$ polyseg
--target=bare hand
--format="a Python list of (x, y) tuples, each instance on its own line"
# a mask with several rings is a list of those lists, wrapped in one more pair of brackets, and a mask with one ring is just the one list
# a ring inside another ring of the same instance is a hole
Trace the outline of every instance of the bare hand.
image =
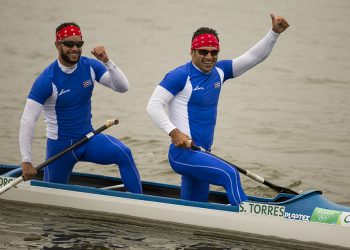
[(275, 16), (274, 14), (270, 14), (272, 21), (272, 29), (274, 32), (279, 34), (285, 31), (289, 26), (288, 22), (287, 21), (284, 17), (280, 16)]
[(105, 48), (102, 46), (98, 46), (94, 48), (93, 47), (93, 51), (92, 49), (91, 52), (96, 58), (104, 63), (106, 63), (110, 60), (109, 59), (106, 52)]
[(180, 147), (187, 148), (191, 148), (192, 142), (191, 138), (187, 135), (183, 133), (178, 129), (177, 128), (173, 130), (169, 133), (171, 139), (175, 146)]
[(36, 176), (37, 172), (37, 171), (32, 165), (30, 162), (23, 162), (22, 165), (22, 174), (24, 181), (29, 180)]

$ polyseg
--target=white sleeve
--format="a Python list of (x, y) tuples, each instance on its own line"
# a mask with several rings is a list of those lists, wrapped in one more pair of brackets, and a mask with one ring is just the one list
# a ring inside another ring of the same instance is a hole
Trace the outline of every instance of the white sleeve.
[(276, 42), (279, 35), (271, 30), (266, 34), (266, 36), (250, 49), (242, 55), (237, 58), (233, 60), (233, 73), (234, 77), (237, 77), (244, 73), (251, 68), (266, 59), (270, 54), (272, 50), (274, 45)]
[(99, 82), (103, 85), (114, 90), (115, 91), (120, 92), (122, 93), (127, 91), (129, 87), (129, 83), (128, 80), (122, 71), (110, 60), (108, 62), (104, 64), (106, 66), (107, 70), (102, 76)]
[(19, 140), (20, 151), (21, 153), (22, 158), (22, 162), (31, 162), (32, 150), (32, 142), (34, 137), (35, 125), (36, 122), (39, 117), (41, 112), (43, 108), (43, 105), (31, 99), (27, 99), (27, 100), (22, 117), (20, 121)]
[(176, 128), (175, 126), (170, 120), (166, 112), (166, 108), (168, 104), (174, 97), (171, 93), (164, 88), (160, 86), (157, 86), (152, 95), (147, 105), (146, 109), (148, 114), (157, 127), (164, 131), (165, 133), (169, 134), (172, 130)]

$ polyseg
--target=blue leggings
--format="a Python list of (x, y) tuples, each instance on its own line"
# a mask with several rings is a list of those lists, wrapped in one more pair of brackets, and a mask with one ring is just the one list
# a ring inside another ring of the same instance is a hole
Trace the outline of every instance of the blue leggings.
[[(72, 171), (75, 164), (79, 161), (91, 162), (104, 165), (111, 164), (117, 164), (119, 167), (120, 173), (123, 183), (128, 191), (135, 193), (142, 193), (142, 189), (140, 177), (137, 169), (130, 149), (117, 139), (109, 135), (103, 134), (97, 134), (85, 143), (73, 150), (65, 154), (44, 168), (44, 181), (48, 182), (63, 183), (68, 183)], [(77, 142), (79, 140), (72, 140), (60, 141), (48, 139), (47, 142), (46, 159), (47, 159), (69, 147), (71, 145)]]
[(187, 200), (208, 202), (209, 186), (211, 184), (225, 187), (230, 204), (236, 206), (247, 199), (242, 187), (239, 174), (236, 169), (223, 161), (211, 155), (201, 151), (192, 150), (176, 147), (172, 143), (170, 146), (168, 158), (171, 166), (175, 172), (182, 175), (181, 194), (181, 198)]

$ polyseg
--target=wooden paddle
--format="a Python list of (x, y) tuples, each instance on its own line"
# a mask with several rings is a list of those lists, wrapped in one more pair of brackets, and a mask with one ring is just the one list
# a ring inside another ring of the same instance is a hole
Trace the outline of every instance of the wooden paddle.
[[(106, 129), (110, 127), (119, 123), (120, 122), (116, 119), (112, 120), (107, 120), (105, 124), (96, 130), (93, 131), (85, 135), (85, 137), (79, 141), (67, 148), (55, 155), (51, 157), (44, 162), (34, 168), (37, 170), (37, 171), (45, 167), (68, 152), (78, 147), (89, 140), (90, 139), (95, 135), (100, 133)], [(0, 191), (0, 195), (21, 182), (24, 181), (23, 175), (22, 175), (1, 188)]]
[(247, 170), (241, 168), (207, 151), (201, 147), (194, 145), (193, 145), (190, 147), (194, 150), (199, 150), (211, 155), (221, 160), (235, 168), (241, 173), (255, 180), (260, 183), (265, 185), (271, 188), (280, 193), (294, 194), (298, 195), (299, 193), (288, 188), (279, 186), (270, 182), (259, 176)]

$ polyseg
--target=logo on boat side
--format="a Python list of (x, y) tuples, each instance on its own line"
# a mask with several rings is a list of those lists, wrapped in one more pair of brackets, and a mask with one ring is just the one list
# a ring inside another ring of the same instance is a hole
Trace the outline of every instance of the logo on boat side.
[(350, 213), (348, 212), (342, 212), (341, 217), (340, 215), (340, 219), (339, 221), (341, 225), (344, 225), (350, 227)]
[(284, 218), (285, 217), (287, 219), (296, 220), (309, 221), (310, 219), (310, 217), (311, 216), (302, 214), (294, 213), (285, 212)]
[(0, 186), (4, 186), (13, 181), (14, 179), (15, 178), (4, 177), (0, 177)]
[(256, 203), (246, 202), (242, 202), (239, 206), (239, 212), (242, 213), (247, 213), (263, 215), (271, 216), (284, 217), (285, 212), (285, 208), (286, 207), (282, 206), (273, 205)]
[(343, 211), (332, 210), (320, 208), (316, 207), (318, 208), (315, 208), (311, 216), (311, 217), (310, 221), (315, 222), (317, 222), (329, 224), (334, 224), (341, 225), (339, 224), (345, 225), (350, 223), (350, 218), (346, 218), (347, 215), (350, 216), (350, 213), (342, 212)]
[[(0, 187), (5, 186), (16, 179), (17, 178), (11, 177), (0, 177)], [(29, 181), (22, 182), (18, 183), (15, 187), (14, 185), (15, 189), (17, 186), (27, 186), (31, 184), (31, 183), (30, 179)]]

